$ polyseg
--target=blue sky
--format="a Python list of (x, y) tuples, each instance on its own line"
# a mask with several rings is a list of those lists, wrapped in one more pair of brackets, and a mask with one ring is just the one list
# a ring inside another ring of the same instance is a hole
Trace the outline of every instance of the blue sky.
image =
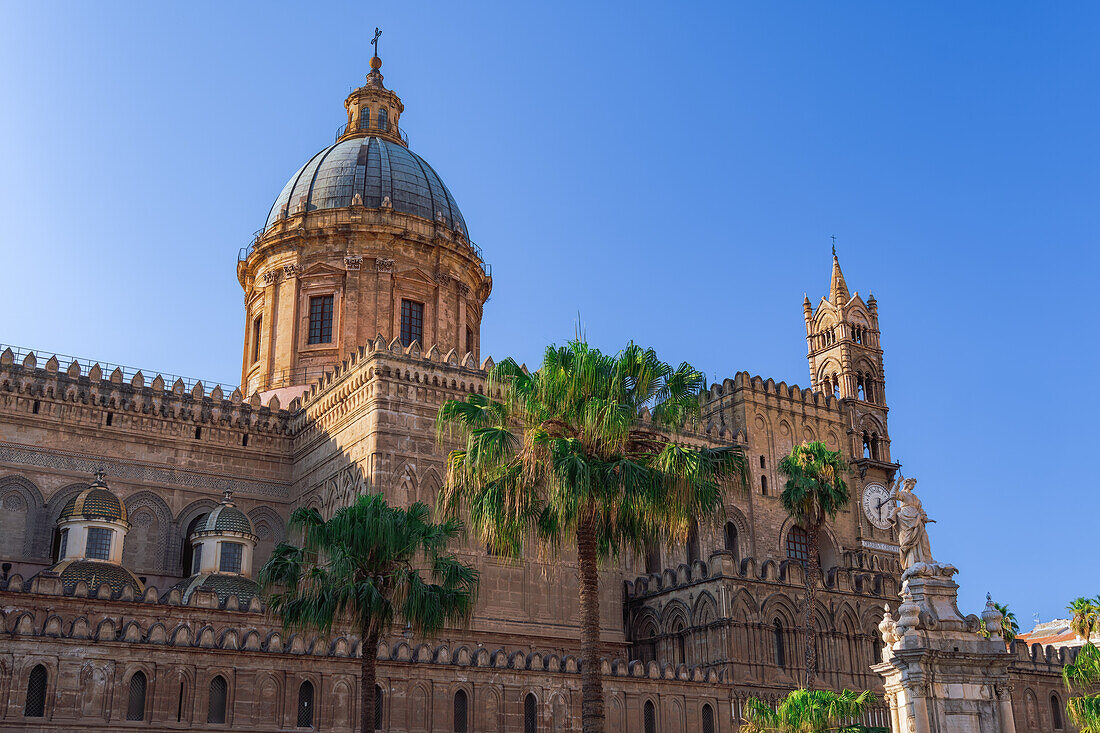
[(1100, 7), (1086, 3), (392, 3), (375, 10), (369, 4), (215, 3), (18, 3), (5, 0), (0, 28), (0, 240), (4, 342), (225, 382), (239, 382), (243, 311), (234, 260), (288, 178), (344, 122), (343, 98), (368, 72), (369, 36), (380, 25), (386, 84), (402, 95), (411, 144), (447, 181), (496, 279), (483, 328), (485, 352), (536, 362), (545, 344), (570, 337), (579, 313), (591, 341), (613, 350), (633, 337), (672, 361), (688, 360), (719, 380), (740, 370), (807, 385), (801, 301), (827, 291), (832, 234), (851, 289), (879, 298), (894, 457), (920, 481), (937, 558), (959, 565), (963, 612), (979, 612), (986, 591), (1011, 605), (1024, 625), (1061, 614), (1072, 596), (1100, 593), (1095, 547), (1095, 417), (1098, 413), (1096, 320), (1099, 58), (1095, 53)]

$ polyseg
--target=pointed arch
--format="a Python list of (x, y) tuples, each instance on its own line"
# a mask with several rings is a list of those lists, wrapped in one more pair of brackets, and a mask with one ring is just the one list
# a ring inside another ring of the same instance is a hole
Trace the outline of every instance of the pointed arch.
[(38, 539), (40, 525), (45, 507), (45, 501), (41, 492), (33, 482), (18, 474), (8, 474), (0, 478), (0, 557), (19, 560), (34, 557), (36, 548), (42, 544)]

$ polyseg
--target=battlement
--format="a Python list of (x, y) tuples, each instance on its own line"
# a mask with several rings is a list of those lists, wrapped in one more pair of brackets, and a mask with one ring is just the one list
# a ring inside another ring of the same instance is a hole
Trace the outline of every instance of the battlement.
[(766, 379), (758, 375), (751, 375), (747, 372), (739, 371), (732, 379), (728, 378), (719, 383), (712, 384), (706, 394), (705, 400), (709, 402), (742, 390), (755, 394), (779, 397), (810, 405), (834, 408), (839, 404), (837, 398), (829, 393), (801, 388), (797, 385), (788, 385), (782, 381), (777, 383), (771, 378)]
[[(624, 584), (626, 598), (634, 600), (649, 598), (706, 582), (726, 578), (741, 578), (754, 581), (772, 582), (798, 589), (804, 588), (804, 570), (800, 563), (788, 560), (777, 562), (770, 559), (760, 563), (752, 556), (737, 562), (730, 551), (718, 551), (711, 555), (708, 563), (701, 560), (639, 577), (633, 581), (627, 580)], [(899, 588), (895, 577), (887, 573), (867, 572), (852, 568), (832, 567), (822, 573), (819, 588), (827, 591), (851, 593), (884, 598), (896, 598)]]

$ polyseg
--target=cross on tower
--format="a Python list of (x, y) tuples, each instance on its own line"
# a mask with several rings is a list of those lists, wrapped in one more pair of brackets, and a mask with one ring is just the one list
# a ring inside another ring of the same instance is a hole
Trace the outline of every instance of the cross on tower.
[(378, 58), (378, 42), (380, 37), (382, 33), (378, 27), (376, 27), (373, 39), (372, 39), (371, 43), (374, 47), (374, 56)]
[(832, 244), (832, 253), (835, 257), (836, 253), (836, 249), (835, 246), (837, 237), (834, 235), (831, 236)]

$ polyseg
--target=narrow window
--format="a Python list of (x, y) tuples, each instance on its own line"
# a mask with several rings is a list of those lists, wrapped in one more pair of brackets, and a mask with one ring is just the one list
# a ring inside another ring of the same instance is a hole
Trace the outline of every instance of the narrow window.
[(40, 408), (40, 400), (34, 400), (32, 408), (32, 413), (36, 415), (39, 414)]
[(207, 723), (224, 724), (226, 721), (226, 708), (228, 688), (226, 679), (220, 675), (216, 675), (211, 681), (209, 688), (208, 713)]
[(310, 297), (309, 304), (309, 319), (308, 344), (332, 343), (332, 324), (334, 295), (329, 295)]
[(1062, 714), (1061, 704), (1057, 694), (1052, 693), (1050, 697), (1050, 703), (1053, 725), (1056, 730), (1060, 730), (1064, 728)]
[(738, 534), (736, 526), (733, 522), (727, 522), (724, 529), (724, 544), (725, 550), (732, 553), (735, 560), (739, 559)]
[(40, 664), (34, 667), (29, 675), (24, 711), (24, 717), (33, 718), (39, 718), (44, 717), (48, 677), (46, 668)]
[(197, 427), (196, 426), (194, 435), (195, 439), (201, 439), (202, 432), (202, 428), (201, 427)]
[(423, 318), (424, 304), (408, 300), (402, 300), (401, 307), (401, 343), (407, 347), (415, 341), (423, 346)]
[(538, 733), (537, 701), (533, 693), (528, 693), (525, 698), (524, 703), (524, 733)]
[(775, 618), (773, 626), (773, 631), (775, 651), (775, 659), (776, 665), (780, 668), (785, 668), (785, 653), (783, 633), (783, 629), (779, 620)]
[(687, 541), (687, 561), (689, 565), (700, 559), (700, 543), (698, 533), (698, 522), (693, 522)]
[(761, 474), (760, 480), (761, 494), (766, 496), (768, 491), (767, 482), (767, 476)]
[(388, 114), (386, 108), (380, 108), (377, 114), (377, 127), (379, 130), (386, 131), (388, 130)]
[(111, 543), (113, 531), (108, 529), (96, 527), (90, 527), (88, 531), (86, 549), (86, 555), (87, 559), (96, 560), (108, 560), (110, 557)]
[(109, 411), (106, 414), (106, 426), (112, 426), (113, 422), (113, 413)]
[(465, 331), (466, 341), (466, 351), (471, 354), (474, 353), (473, 335), (473, 331), (470, 327), (466, 327)]
[(679, 664), (687, 664), (686, 653), (686, 640), (683, 628), (681, 627), (676, 630), (676, 647), (677, 655), (676, 662)]
[(257, 316), (254, 320), (253, 324), (252, 363), (259, 362), (261, 346), (261, 338), (262, 316)]
[(243, 550), (243, 544), (232, 542), (221, 542), (220, 547), (219, 572), (237, 573), (241, 573)]
[(177, 706), (177, 722), (182, 722), (182, 716), (185, 692), (185, 685), (183, 681), (180, 682)]
[(58, 562), (65, 557), (67, 550), (67, 546), (69, 530), (66, 528), (61, 531), (58, 551), (56, 559)]
[(193, 554), (190, 574), (198, 574), (202, 565), (202, 549), (203, 545), (201, 543), (193, 546)]
[(714, 711), (710, 704), (704, 704), (702, 708), (702, 733), (715, 733), (715, 726)]
[(453, 711), (453, 729), (455, 733), (467, 733), (468, 729), (467, 722), (467, 714), (468, 700), (466, 691), (460, 689), (454, 694)]
[(652, 701), (647, 700), (644, 705), (643, 711), (644, 725), (644, 729), (645, 733), (656, 733), (657, 729), (656, 720), (656, 714), (655, 707)]
[(247, 447), (248, 443), (248, 434), (243, 434), (242, 439), (242, 447)]
[(127, 721), (140, 721), (144, 720), (145, 714), (145, 709), (147, 682), (145, 674), (141, 671), (137, 671), (131, 677), (129, 687), (129, 692), (126, 717)]
[(765, 458), (762, 454), (759, 458), (759, 464), (761, 469), (765, 469), (766, 467), (766, 463)]
[(310, 681), (307, 680), (302, 682), (299, 688), (297, 715), (297, 728), (312, 728), (314, 715), (313, 711), (314, 705), (314, 687)]
[(809, 559), (809, 541), (808, 536), (804, 529), (798, 526), (793, 526), (788, 533), (786, 550), (788, 558), (799, 562), (805, 567)]
[(360, 130), (365, 130), (369, 128), (370, 118), (370, 112), (369, 108), (360, 108), (359, 127)]
[(383, 714), (384, 694), (381, 686), (376, 684), (375, 693), (374, 730), (383, 730)]
[(192, 544), (190, 540), (195, 531), (203, 524), (208, 515), (202, 514), (193, 519), (189, 524), (183, 537), (181, 551), (181, 569), (184, 574), (193, 573), (194, 561), (194, 556), (196, 549)]

